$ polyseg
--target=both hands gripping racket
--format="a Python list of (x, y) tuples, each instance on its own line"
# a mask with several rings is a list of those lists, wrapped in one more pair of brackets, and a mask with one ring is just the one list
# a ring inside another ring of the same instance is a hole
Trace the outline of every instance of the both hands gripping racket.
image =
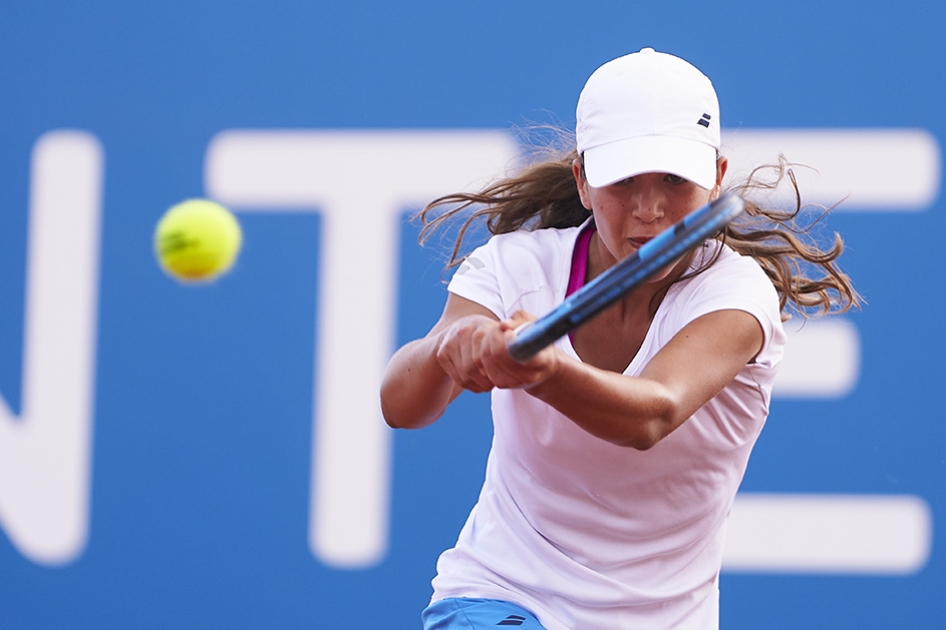
[(508, 346), (511, 356), (518, 361), (526, 361), (547, 346), (593, 317), (639, 285), (659, 270), (672, 263), (726, 226), (744, 210), (744, 201), (736, 193), (728, 193), (690, 214), (646, 243), (634, 254), (617, 263), (569, 297), (560, 305), (539, 319), (521, 328)]

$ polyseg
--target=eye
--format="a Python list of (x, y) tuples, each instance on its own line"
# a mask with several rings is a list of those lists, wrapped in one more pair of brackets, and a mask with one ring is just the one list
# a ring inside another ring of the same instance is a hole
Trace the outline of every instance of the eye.
[(686, 179), (674, 174), (670, 174), (668, 173), (665, 177), (665, 181), (666, 181), (672, 184), (681, 184), (687, 181)]

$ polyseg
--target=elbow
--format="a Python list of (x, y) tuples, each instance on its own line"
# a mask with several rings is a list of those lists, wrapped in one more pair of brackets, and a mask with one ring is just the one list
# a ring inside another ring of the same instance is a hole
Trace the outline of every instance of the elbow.
[(412, 428), (415, 426), (406, 418), (404, 418), (386, 411), (382, 410), (382, 416), (387, 426), (393, 429), (405, 429)]
[(381, 396), (381, 410), (383, 419), (388, 426), (393, 429), (410, 429), (421, 428), (429, 425), (438, 420), (443, 411), (431, 417), (427, 415), (414, 412), (408, 409), (403, 409), (397, 406), (386, 402), (385, 397)]
[(646, 451), (652, 448), (665, 437), (663, 434), (651, 427), (643, 426), (632, 435), (619, 440), (613, 441), (616, 445), (640, 451)]
[(632, 448), (638, 451), (647, 451), (654, 447), (663, 437), (654, 437), (648, 436), (646, 437), (637, 439), (635, 442), (629, 445)]
[(380, 411), (385, 422), (391, 429), (403, 429), (416, 427), (416, 418), (417, 412), (410, 403), (412, 397), (399, 395), (398, 388), (385, 379), (382, 383), (380, 391)]
[(641, 451), (647, 451), (655, 446), (683, 422), (677, 420), (679, 413), (679, 406), (669, 396), (660, 399), (645, 417), (636, 419), (630, 423), (632, 430), (619, 441), (614, 442), (619, 445)]
[(382, 416), (387, 426), (393, 429), (405, 428), (405, 426), (397, 417), (390, 413), (386, 411), (382, 407)]
[(381, 404), (381, 408), (382, 416), (385, 422), (390, 428), (395, 429), (411, 428), (412, 424), (409, 417), (403, 413), (399, 413), (390, 405), (385, 403), (385, 399), (382, 395)]
[(420, 370), (408, 365), (397, 364), (397, 354), (384, 373), (379, 392), (381, 414), (386, 424), (393, 429), (409, 429), (426, 427), (439, 419), (444, 413), (451, 399), (450, 394), (454, 383), (444, 374), (431, 376), (428, 370)]
[(382, 413), (385, 422), (387, 426), (393, 429), (414, 429), (426, 427), (438, 419), (436, 418), (429, 419), (421, 418), (403, 417)]
[(407, 421), (406, 414), (398, 411), (398, 406), (392, 402), (391, 397), (386, 391), (385, 385), (382, 384), (380, 399), (380, 405), (382, 417), (387, 425), (393, 429), (406, 428), (410, 425)]

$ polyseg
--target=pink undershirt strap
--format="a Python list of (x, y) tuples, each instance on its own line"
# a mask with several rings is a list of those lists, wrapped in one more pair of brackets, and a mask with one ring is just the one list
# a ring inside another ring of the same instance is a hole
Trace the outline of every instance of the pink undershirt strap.
[[(591, 238), (595, 230), (594, 223), (589, 223), (581, 232), (577, 238), (572, 257), (569, 281), (566, 290), (566, 298), (580, 289), (584, 285), (587, 272), (588, 255)], [(569, 332), (569, 339), (573, 341), (573, 332)]]

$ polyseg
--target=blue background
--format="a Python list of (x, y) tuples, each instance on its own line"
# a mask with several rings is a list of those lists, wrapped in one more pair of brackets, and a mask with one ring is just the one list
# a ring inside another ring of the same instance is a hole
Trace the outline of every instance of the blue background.
[[(477, 493), (490, 437), (487, 399), (466, 394), (438, 425), (395, 437), (391, 548), (381, 565), (364, 571), (340, 571), (320, 564), (307, 549), (313, 330), (320, 223), (317, 215), (244, 215), (245, 248), (235, 272), (213, 286), (185, 289), (162, 275), (150, 252), (153, 226), (168, 205), (202, 194), (204, 152), (212, 136), (227, 128), (507, 128), (537, 120), (573, 124), (576, 96), (588, 74), (606, 60), (648, 45), (689, 59), (713, 79), (721, 99), (723, 127), (920, 127), (945, 143), (946, 4), (911, 1), (879, 5), (850, 2), (502, 2), (150, 2), (2, 0), (0, 4), (0, 392), (19, 410), (30, 148), (42, 132), (75, 127), (96, 134), (106, 150), (90, 540), (84, 554), (64, 568), (33, 565), (0, 535), (0, 628), (418, 627), (438, 552), (452, 543)], [(941, 237), (944, 213), (942, 199), (924, 213), (838, 213), (829, 222), (849, 243), (845, 266), (870, 304), (852, 318), (863, 338), (863, 370), (857, 390), (841, 401), (778, 401), (752, 459), (743, 490), (918, 494), (934, 513), (934, 547), (928, 566), (910, 577), (722, 576), (723, 628), (940, 628), (946, 615), (946, 552), (936, 543), (946, 531), (946, 431), (938, 396), (943, 378)], [(398, 341), (421, 336), (437, 317), (443, 298), (440, 252), (416, 247), (416, 227), (404, 220)]]

